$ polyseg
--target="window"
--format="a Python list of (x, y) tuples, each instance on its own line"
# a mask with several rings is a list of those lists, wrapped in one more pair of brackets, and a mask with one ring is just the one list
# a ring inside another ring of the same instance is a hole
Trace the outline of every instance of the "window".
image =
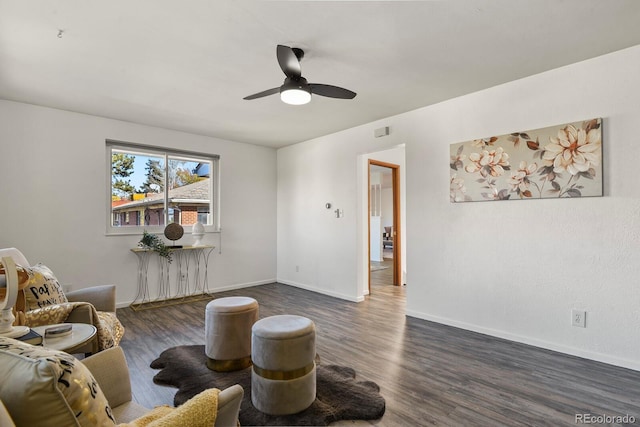
[(197, 221), (203, 224), (207, 224), (209, 221), (210, 215), (210, 211), (209, 207), (202, 206), (197, 208)]
[(151, 232), (163, 230), (167, 224), (175, 222), (187, 227), (199, 221), (210, 231), (219, 231), (219, 187), (218, 168), (219, 156), (173, 150), (154, 148), (132, 144), (107, 141), (107, 159), (109, 178), (109, 218), (107, 230), (109, 234), (117, 234), (140, 233), (143, 228)]

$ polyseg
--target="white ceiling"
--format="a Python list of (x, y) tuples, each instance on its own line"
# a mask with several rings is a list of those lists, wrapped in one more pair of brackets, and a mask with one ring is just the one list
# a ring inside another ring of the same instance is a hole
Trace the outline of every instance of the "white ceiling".
[[(62, 109), (267, 146), (279, 147), (317, 137), (631, 46), (640, 44), (640, 0), (559, 0), (334, 1), (132, 0), (0, 0), (0, 98)], [(300, 107), (283, 104), (277, 95), (245, 102), (242, 97), (281, 85), (284, 78), (275, 56), (277, 43), (305, 49), (301, 73), (311, 82), (341, 86), (359, 93), (354, 100), (339, 100), (314, 96), (311, 103)]]

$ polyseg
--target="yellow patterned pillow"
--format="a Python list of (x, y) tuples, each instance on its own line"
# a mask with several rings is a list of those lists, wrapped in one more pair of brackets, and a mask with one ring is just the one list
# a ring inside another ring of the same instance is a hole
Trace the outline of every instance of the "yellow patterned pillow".
[(203, 391), (193, 397), (183, 404), (176, 408), (172, 408), (167, 406), (157, 406), (152, 411), (130, 423), (124, 424), (119, 424), (118, 427), (181, 427), (185, 426), (194, 427), (209, 427), (214, 425), (217, 417), (218, 398), (220, 390), (215, 388), (211, 388)]
[(27, 310), (32, 310), (44, 307), (49, 305), (69, 302), (64, 294), (62, 287), (53, 273), (47, 266), (40, 263), (34, 266), (24, 268), (29, 276), (29, 281), (24, 290), (25, 293)]
[(111, 409), (103, 393), (88, 368), (76, 358), (64, 352), (27, 344), (17, 340), (0, 337), (0, 398), (7, 408), (17, 426), (41, 427), (60, 426), (114, 427), (115, 423)]

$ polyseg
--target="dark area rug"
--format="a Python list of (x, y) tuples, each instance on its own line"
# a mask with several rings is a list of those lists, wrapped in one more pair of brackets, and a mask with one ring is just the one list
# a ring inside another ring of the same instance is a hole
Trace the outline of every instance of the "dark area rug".
[(379, 393), (378, 385), (370, 381), (357, 381), (355, 372), (352, 368), (334, 365), (324, 366), (318, 363), (316, 375), (316, 400), (309, 408), (297, 414), (282, 416), (271, 416), (258, 411), (251, 403), (251, 367), (240, 371), (221, 373), (207, 369), (204, 345), (190, 345), (170, 348), (162, 352), (158, 358), (151, 363), (152, 368), (161, 370), (153, 379), (156, 384), (178, 387), (174, 400), (174, 405), (178, 406), (205, 389), (214, 387), (222, 390), (234, 384), (240, 384), (244, 390), (244, 396), (240, 411), (239, 420), (242, 426), (265, 426), (269, 425), (290, 426), (314, 426), (325, 425), (340, 420), (373, 420), (381, 418), (385, 411), (385, 400)]

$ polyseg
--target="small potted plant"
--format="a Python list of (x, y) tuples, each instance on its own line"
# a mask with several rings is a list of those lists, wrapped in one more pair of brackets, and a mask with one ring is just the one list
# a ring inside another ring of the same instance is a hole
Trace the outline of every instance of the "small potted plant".
[(154, 234), (149, 233), (144, 229), (142, 239), (139, 241), (138, 246), (145, 249), (152, 250), (158, 253), (158, 255), (165, 258), (167, 262), (171, 263), (172, 259), (170, 248), (164, 244), (160, 237)]

